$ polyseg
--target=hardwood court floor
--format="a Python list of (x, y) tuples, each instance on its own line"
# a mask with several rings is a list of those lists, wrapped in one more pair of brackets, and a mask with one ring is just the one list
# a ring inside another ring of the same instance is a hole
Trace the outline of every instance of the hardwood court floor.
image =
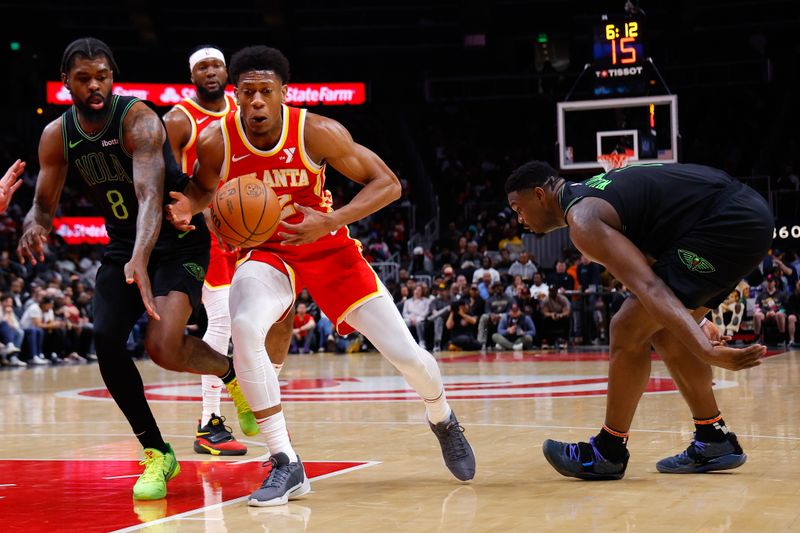
[[(230, 461), (192, 453), (193, 432), (200, 413), (198, 377), (164, 371), (149, 362), (139, 363), (157, 419), (182, 464), (182, 473), (170, 483), (166, 501), (133, 503), (129, 493), (139, 471), (140, 449), (120, 411), (107, 397), (96, 365), (0, 371), (1, 418), (0, 424), (0, 513), (5, 531), (99, 531), (140, 529), (163, 532), (360, 531), (560, 531), (721, 532), (800, 531), (800, 352), (775, 354), (754, 370), (738, 373), (716, 370), (717, 394), (725, 418), (750, 457), (746, 465), (728, 473), (686, 476), (657, 474), (655, 461), (683, 450), (692, 436), (690, 415), (661, 362), (654, 362), (650, 388), (639, 407), (629, 445), (631, 460), (623, 481), (589, 483), (561, 477), (546, 462), (540, 450), (543, 439), (578, 440), (596, 432), (604, 417), (607, 360), (599, 352), (503, 354), (443, 353), (440, 359), (452, 404), (477, 454), (478, 472), (472, 484), (461, 484), (444, 469), (436, 441), (425, 423), (423, 407), (393, 369), (378, 354), (290, 356), (282, 376), (285, 409), (293, 441), (312, 479), (313, 494), (279, 508), (249, 508), (244, 499), (263, 479), (260, 437), (242, 439), (251, 448), (247, 456)], [(231, 403), (224, 403), (223, 411), (240, 437)]]

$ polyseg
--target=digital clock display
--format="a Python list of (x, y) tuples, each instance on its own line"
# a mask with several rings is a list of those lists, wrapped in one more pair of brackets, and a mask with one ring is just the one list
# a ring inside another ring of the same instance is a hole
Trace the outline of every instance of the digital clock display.
[(628, 19), (616, 21), (608, 20), (602, 22), (595, 28), (594, 49), (594, 66), (598, 68), (617, 68), (642, 64), (645, 58), (642, 22)]

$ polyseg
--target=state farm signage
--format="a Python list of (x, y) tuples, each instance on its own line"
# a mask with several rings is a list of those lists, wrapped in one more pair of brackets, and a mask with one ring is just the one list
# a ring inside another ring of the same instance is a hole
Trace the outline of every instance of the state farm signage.
[[(358, 82), (346, 83), (304, 83), (288, 84), (286, 104), (307, 106), (316, 105), (360, 105), (366, 102), (366, 88), (364, 83)], [(186, 98), (193, 97), (195, 93), (195, 86), (190, 84), (132, 83), (115, 83), (112, 90), (116, 94), (124, 96), (133, 96), (144, 100), (148, 100), (160, 106), (171, 106)], [(47, 103), (59, 105), (69, 105), (73, 102), (70, 93), (62, 83), (57, 81), (47, 81)], [(228, 86), (226, 93), (233, 97), (233, 86)]]
[(108, 244), (109, 239), (103, 217), (61, 217), (54, 220), (54, 230), (68, 245), (87, 244)]

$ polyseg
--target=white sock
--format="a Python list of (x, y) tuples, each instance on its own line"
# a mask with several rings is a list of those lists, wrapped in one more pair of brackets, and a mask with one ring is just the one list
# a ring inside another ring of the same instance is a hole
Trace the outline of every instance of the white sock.
[(445, 392), (443, 389), (442, 392), (438, 398), (432, 399), (424, 399), (425, 406), (428, 419), (434, 424), (449, 420), (452, 411), (447, 401)]
[(261, 431), (265, 438), (267, 447), (271, 456), (280, 453), (285, 453), (289, 458), (290, 462), (297, 462), (297, 456), (291, 444), (286, 426), (284, 415), (282, 411), (267, 418), (257, 419), (257, 422)]
[(219, 377), (212, 375), (202, 375), (202, 410), (201, 427), (206, 425), (209, 421), (212, 414), (220, 415), (220, 400), (221, 390), (224, 385)]
[[(203, 339), (212, 349), (227, 356), (231, 330), (229, 310), (229, 288), (223, 288), (213, 291), (204, 286), (202, 290), (202, 301), (205, 307), (208, 320), (207, 328)], [(220, 396), (221, 390), (224, 385), (217, 376), (209, 375), (202, 375), (202, 411), (201, 426), (206, 426), (212, 414), (221, 415)]]
[(278, 364), (273, 363), (273, 367), (275, 370), (276, 375), (279, 376), (284, 363)]

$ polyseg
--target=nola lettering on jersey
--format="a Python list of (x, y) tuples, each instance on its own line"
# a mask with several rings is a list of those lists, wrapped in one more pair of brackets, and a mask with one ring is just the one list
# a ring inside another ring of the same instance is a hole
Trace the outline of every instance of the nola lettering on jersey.
[(125, 167), (113, 153), (99, 152), (91, 152), (74, 159), (73, 163), (83, 178), (87, 185), (92, 186), (104, 183), (119, 182), (133, 183), (133, 181), (126, 171)]
[[(263, 172), (262, 181), (266, 184), (273, 188), (294, 188), (307, 187), (309, 184), (308, 174), (306, 169), (265, 169)], [(240, 176), (236, 176), (234, 179), (245, 177), (257, 177), (257, 173), (251, 173)]]

